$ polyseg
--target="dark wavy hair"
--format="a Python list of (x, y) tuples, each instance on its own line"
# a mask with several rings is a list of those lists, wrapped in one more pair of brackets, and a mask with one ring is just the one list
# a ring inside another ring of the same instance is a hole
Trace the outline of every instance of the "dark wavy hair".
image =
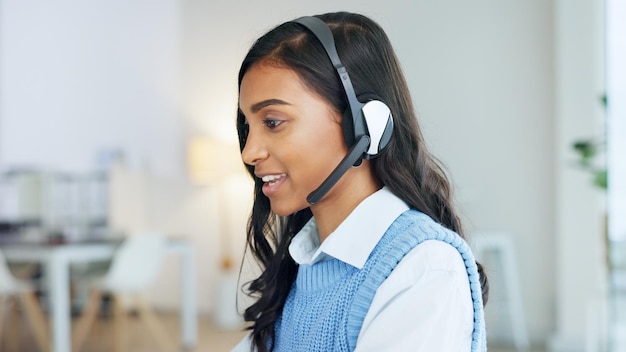
[[(450, 184), (441, 165), (427, 150), (418, 123), (404, 75), (387, 36), (379, 25), (365, 16), (353, 13), (340, 12), (318, 15), (332, 30), (339, 56), (349, 73), (357, 95), (373, 94), (388, 104), (394, 117), (394, 128), (392, 138), (386, 149), (371, 162), (374, 174), (382, 184), (411, 207), (426, 214), (439, 223), (462, 236), (464, 235), (460, 220), (453, 207)], [(299, 268), (287, 251), (291, 240), (312, 216), (310, 209), (306, 208), (288, 216), (278, 216), (271, 211), (269, 199), (262, 193), (263, 181), (254, 176), (253, 165), (246, 166), (255, 183), (253, 208), (247, 229), (247, 245), (262, 269), (260, 276), (249, 283), (245, 289), (256, 301), (244, 313), (245, 320), (254, 323), (249, 327), (253, 343), (259, 352), (272, 351), (274, 347), (275, 333), (274, 325), (280, 315)], [(272, 29), (255, 42), (244, 59), (239, 72), (239, 88), (248, 69), (259, 62), (293, 70), (307, 87), (324, 99), (339, 112), (346, 110), (348, 102), (336, 72), (320, 42), (300, 24), (287, 22)], [(240, 149), (245, 147), (248, 132), (244, 114), (238, 109), (237, 121)], [(478, 263), (484, 303), (488, 302), (488, 282), (481, 265)]]

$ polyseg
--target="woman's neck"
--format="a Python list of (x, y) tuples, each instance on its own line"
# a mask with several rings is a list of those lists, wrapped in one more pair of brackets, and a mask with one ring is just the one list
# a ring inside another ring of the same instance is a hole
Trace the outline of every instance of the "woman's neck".
[(382, 187), (373, 175), (368, 161), (364, 161), (360, 167), (349, 170), (335, 186), (328, 193), (321, 201), (310, 207), (316, 222), (318, 230), (320, 243), (324, 241), (350, 214), (362, 201), (377, 191)]

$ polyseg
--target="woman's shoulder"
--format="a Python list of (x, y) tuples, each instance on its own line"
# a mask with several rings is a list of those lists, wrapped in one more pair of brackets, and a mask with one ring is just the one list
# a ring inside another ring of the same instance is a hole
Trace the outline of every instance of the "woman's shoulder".
[(393, 242), (406, 241), (415, 243), (406, 253), (398, 265), (402, 267), (406, 266), (413, 269), (407, 271), (414, 275), (418, 274), (414, 271), (441, 270), (445, 270), (466, 273), (466, 268), (463, 256), (464, 252), (469, 251), (469, 247), (462, 237), (455, 232), (448, 229), (435, 221), (427, 215), (411, 208), (399, 216), (394, 224), (400, 232)]
[(403, 212), (395, 221), (398, 222), (408, 224), (412, 224), (417, 226), (434, 227), (438, 229), (445, 229), (445, 227), (436, 221), (431, 217), (425, 213), (413, 208), (412, 208)]
[(404, 236), (416, 237), (419, 242), (430, 240), (438, 240), (450, 243), (454, 247), (461, 247), (464, 243), (463, 238), (455, 232), (445, 227), (426, 214), (414, 209), (409, 209), (401, 214), (392, 224), (388, 231), (393, 233), (400, 234)]
[(407, 263), (408, 266), (416, 268), (422, 268), (422, 270), (437, 270), (456, 271), (466, 273), (466, 268), (461, 253), (449, 243), (443, 241), (431, 239), (422, 242), (409, 251), (399, 264)]

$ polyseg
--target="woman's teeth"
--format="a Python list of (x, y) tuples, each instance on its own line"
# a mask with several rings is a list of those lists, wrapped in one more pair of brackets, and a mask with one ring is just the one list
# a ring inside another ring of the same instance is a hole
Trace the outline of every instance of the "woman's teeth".
[(287, 175), (285, 174), (281, 174), (277, 175), (271, 175), (263, 176), (262, 178), (263, 182), (269, 183), (267, 184), (270, 186), (271, 186), (276, 183), (277, 180)]

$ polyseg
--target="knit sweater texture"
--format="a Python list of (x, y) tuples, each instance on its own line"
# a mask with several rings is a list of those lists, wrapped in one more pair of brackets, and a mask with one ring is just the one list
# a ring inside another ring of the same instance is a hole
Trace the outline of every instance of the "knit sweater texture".
[(448, 243), (458, 250), (464, 261), (467, 270), (474, 310), (474, 328), (472, 336), (471, 352), (486, 352), (486, 336), (481, 288), (475, 260), (467, 243), (457, 234), (436, 223), (428, 216), (415, 210), (408, 210), (398, 217), (385, 233), (373, 250), (362, 269), (358, 269), (342, 261), (332, 258), (309, 265), (300, 265), (297, 276), (288, 296), (281, 316), (275, 325), (276, 337), (273, 351), (282, 352), (304, 352), (353, 351), (363, 322), (378, 288), (401, 260), (411, 249), (426, 240), (439, 240)]

